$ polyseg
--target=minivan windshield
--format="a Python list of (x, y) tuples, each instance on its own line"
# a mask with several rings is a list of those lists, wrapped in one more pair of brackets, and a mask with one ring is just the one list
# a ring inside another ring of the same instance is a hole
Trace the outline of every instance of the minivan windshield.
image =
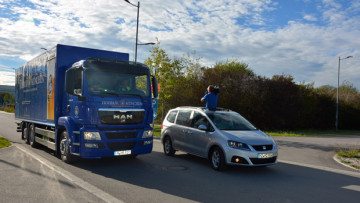
[(206, 112), (207, 115), (218, 129), (223, 130), (256, 130), (256, 129), (252, 124), (239, 114), (235, 113), (230, 113), (212, 112)]

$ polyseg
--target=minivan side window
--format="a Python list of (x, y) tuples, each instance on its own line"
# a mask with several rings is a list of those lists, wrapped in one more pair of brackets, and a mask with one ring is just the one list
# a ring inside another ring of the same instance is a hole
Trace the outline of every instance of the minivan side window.
[(180, 111), (179, 112), (176, 120), (176, 124), (180, 125), (189, 126), (191, 125), (191, 121), (190, 118), (192, 111), (190, 110), (182, 110)]
[(209, 123), (210, 124), (207, 118), (200, 113), (198, 112), (194, 112), (193, 116), (192, 123), (191, 127), (196, 128), (197, 128), (201, 125), (206, 125), (204, 126), (209, 127)]
[(178, 111), (172, 111), (170, 112), (169, 113), (169, 114), (167, 118), (167, 121), (171, 122), (169, 123), (174, 123), (175, 121), (176, 116)]

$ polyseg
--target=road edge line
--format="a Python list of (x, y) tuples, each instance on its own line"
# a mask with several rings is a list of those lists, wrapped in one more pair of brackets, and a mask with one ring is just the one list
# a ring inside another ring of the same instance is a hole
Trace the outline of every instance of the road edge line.
[(18, 146), (18, 144), (14, 144), (14, 146), (26, 154), (30, 156), (39, 162), (60, 175), (67, 179), (72, 183), (94, 195), (105, 202), (123, 203), (125, 202), (111, 195), (91, 184), (78, 177), (67, 171), (42, 158), (36, 155), (32, 152), (22, 147)]
[(310, 168), (322, 170), (339, 174), (346, 175), (358, 178), (360, 178), (360, 174), (359, 172), (355, 172), (338, 169), (335, 169), (321, 166), (317, 166), (309, 164), (300, 163), (291, 161), (279, 160), (277, 161), (279, 162), (289, 164), (301, 166)]

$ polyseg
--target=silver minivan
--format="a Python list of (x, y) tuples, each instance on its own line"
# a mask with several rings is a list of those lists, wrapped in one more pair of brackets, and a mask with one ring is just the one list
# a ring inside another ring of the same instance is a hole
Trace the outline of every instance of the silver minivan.
[(271, 165), (277, 163), (278, 150), (275, 141), (269, 136), (256, 128), (248, 121), (238, 113), (227, 109), (217, 109), (214, 111), (199, 107), (178, 107), (169, 111), (163, 121), (161, 133), (161, 139), (165, 154), (169, 156), (173, 156), (177, 150), (186, 152), (191, 154), (209, 159), (214, 170), (222, 170), (228, 165), (257, 166), (262, 166)]

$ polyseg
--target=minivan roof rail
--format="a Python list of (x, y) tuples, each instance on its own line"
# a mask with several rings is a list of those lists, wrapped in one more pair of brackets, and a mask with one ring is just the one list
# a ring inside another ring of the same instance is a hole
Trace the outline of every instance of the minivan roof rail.
[(211, 111), (228, 111), (228, 112), (232, 111), (232, 110), (224, 108), (219, 107), (214, 110), (210, 110), (205, 107), (201, 107), (187, 106), (180, 106), (176, 108), (185, 108), (198, 109), (204, 111), (208, 111), (206, 110)]

